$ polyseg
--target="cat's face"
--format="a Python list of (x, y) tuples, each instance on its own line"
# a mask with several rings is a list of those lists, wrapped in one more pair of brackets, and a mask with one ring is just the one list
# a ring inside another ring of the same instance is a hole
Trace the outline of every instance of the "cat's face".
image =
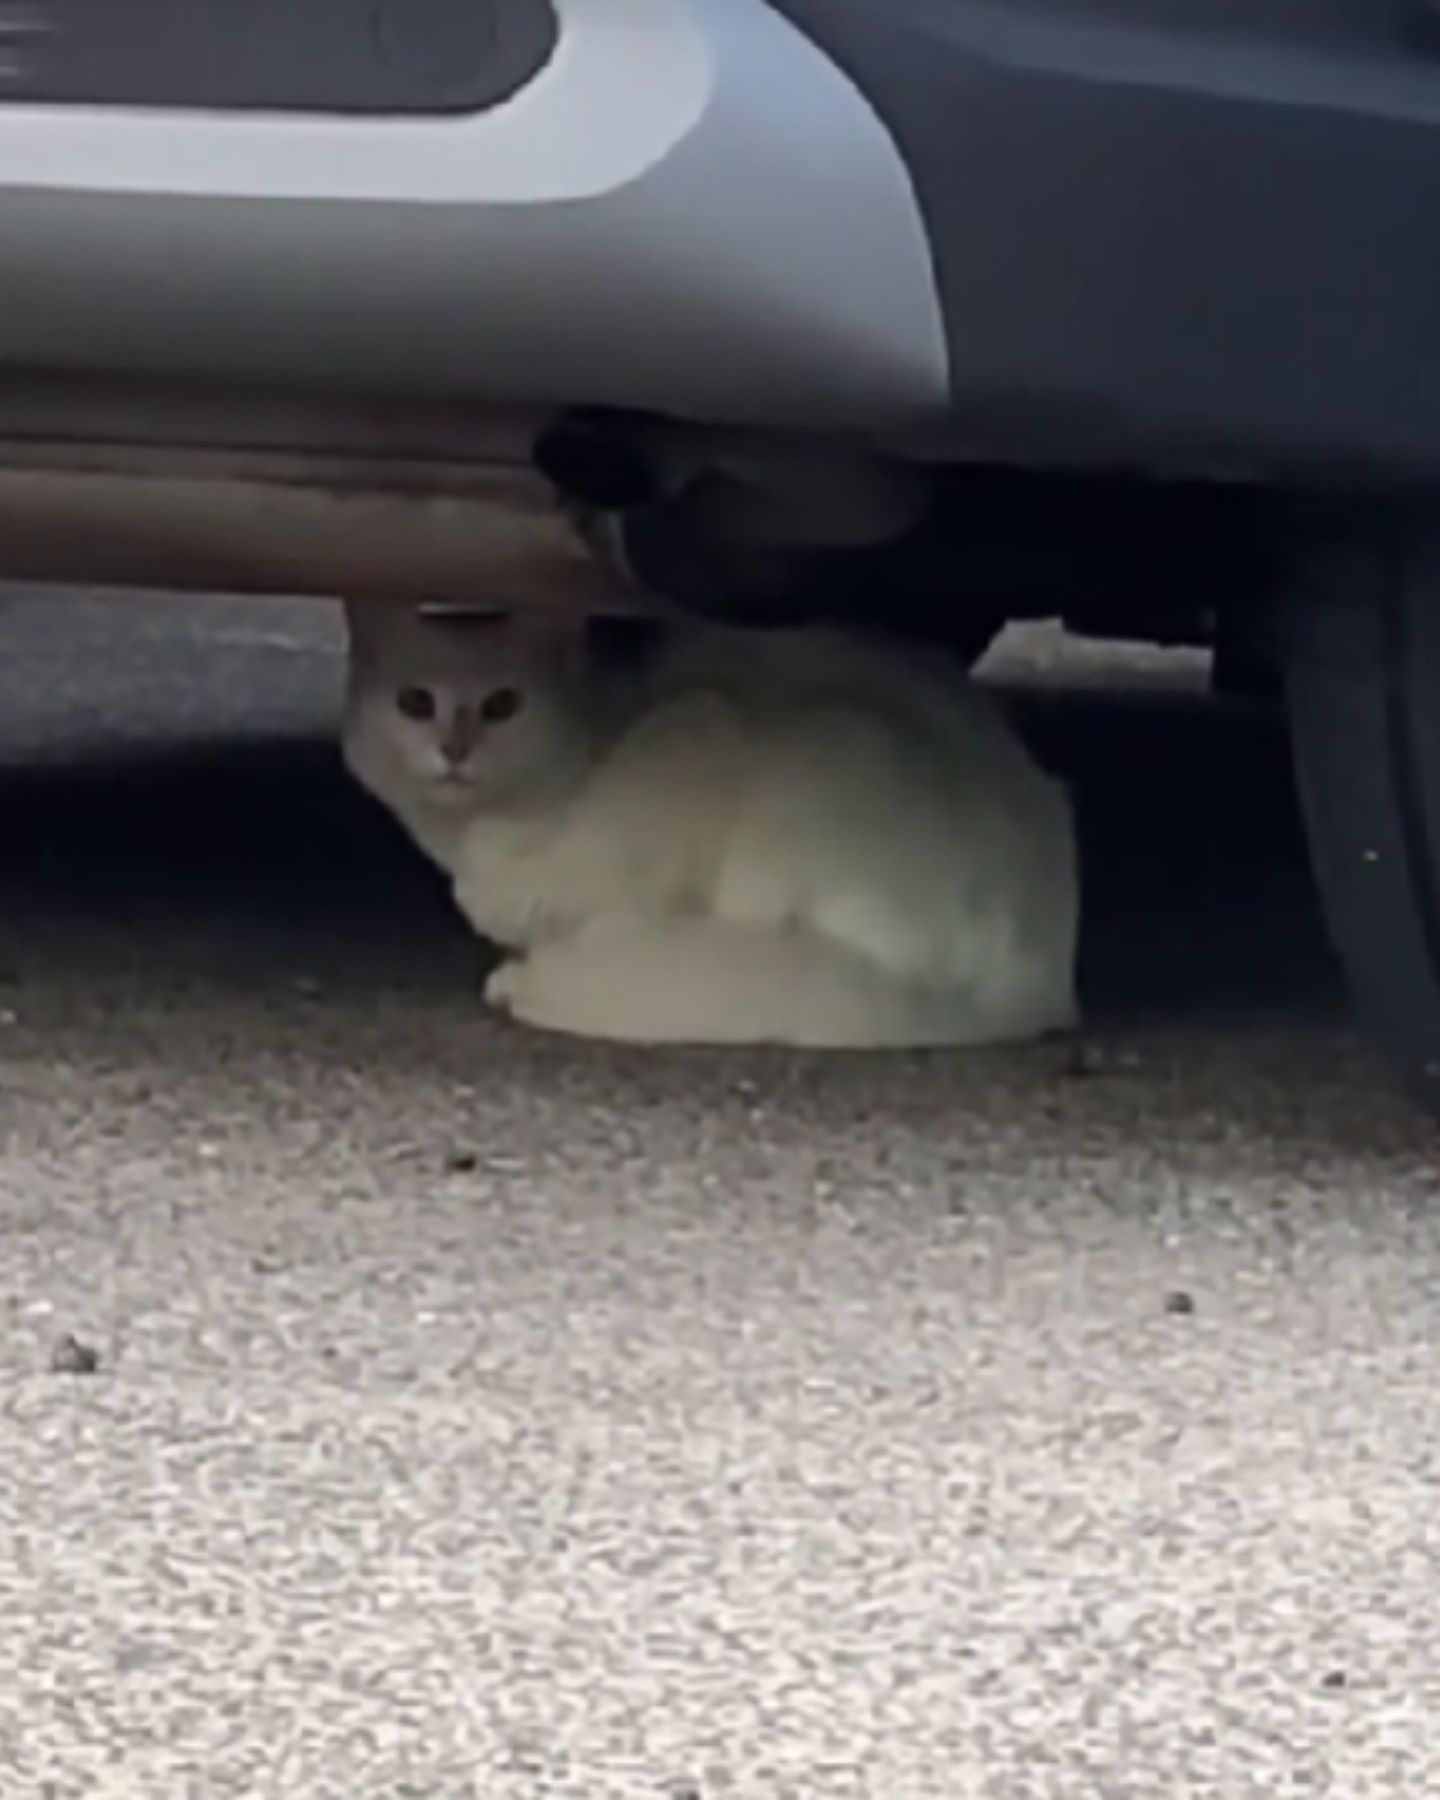
[(588, 751), (587, 717), (581, 685), (583, 636), (578, 625), (537, 625), (497, 615), (429, 618), (410, 609), (378, 608), (351, 613), (352, 651), (349, 730), (360, 734), (426, 805), (465, 810), (504, 808), (550, 791), (583, 767)]

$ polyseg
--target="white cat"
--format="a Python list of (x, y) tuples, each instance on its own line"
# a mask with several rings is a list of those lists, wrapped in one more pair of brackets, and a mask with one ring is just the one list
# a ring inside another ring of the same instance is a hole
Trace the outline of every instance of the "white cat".
[(475, 929), (510, 953), (488, 981), (487, 999), (529, 1024), (587, 1035), (650, 1042), (763, 1042), (818, 1046), (970, 1044), (1025, 1038), (1074, 1024), (1078, 865), (1066, 793), (1036, 765), (994, 707), (940, 656), (832, 632), (750, 633), (685, 624), (665, 628), (654, 655), (623, 666), (596, 664), (575, 621), (430, 618), (403, 607), (351, 607), (352, 662), (343, 741), (349, 768), (451, 876), (456, 901)]

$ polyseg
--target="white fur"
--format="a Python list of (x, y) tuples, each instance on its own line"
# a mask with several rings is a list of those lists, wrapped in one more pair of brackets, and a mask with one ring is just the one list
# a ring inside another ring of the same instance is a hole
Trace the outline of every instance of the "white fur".
[[(940, 658), (832, 633), (743, 634), (682, 625), (651, 671), (617, 682), (584, 672), (562, 647), (509, 628), (479, 627), (442, 645), (436, 627), (412, 620), (383, 633), (355, 619), (356, 663), (344, 737), (349, 765), (451, 874), (457, 903), (476, 930), (512, 953), (492, 979), (486, 997), (524, 1021), (557, 1030), (649, 1042), (767, 1042), (843, 1046), (990, 1042), (1027, 1037), (1074, 1023), (1077, 866), (1068, 803), (988, 701)], [(498, 678), (524, 686), (528, 704), (508, 745), (500, 731), (466, 780), (437, 798), (434, 754), (402, 730), (389, 697), (424, 665), (462, 692), (481, 693)]]

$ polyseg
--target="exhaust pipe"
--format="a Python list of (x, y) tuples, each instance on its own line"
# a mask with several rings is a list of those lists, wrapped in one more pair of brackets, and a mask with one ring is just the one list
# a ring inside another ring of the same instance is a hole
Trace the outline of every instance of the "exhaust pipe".
[(363, 457), (320, 458), (109, 450), (87, 458), (72, 447), (0, 446), (0, 577), (16, 581), (89, 586), (452, 602), (495, 608), (555, 604), (623, 614), (650, 609), (590, 554), (540, 478), (526, 466), (388, 464)]

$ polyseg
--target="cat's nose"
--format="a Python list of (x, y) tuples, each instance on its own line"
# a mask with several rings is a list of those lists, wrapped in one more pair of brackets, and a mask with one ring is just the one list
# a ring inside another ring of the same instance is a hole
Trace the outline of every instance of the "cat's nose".
[(458, 714), (448, 725), (442, 736), (441, 747), (447, 762), (452, 766), (458, 766), (464, 762), (475, 748), (483, 728), (478, 720), (464, 714)]

